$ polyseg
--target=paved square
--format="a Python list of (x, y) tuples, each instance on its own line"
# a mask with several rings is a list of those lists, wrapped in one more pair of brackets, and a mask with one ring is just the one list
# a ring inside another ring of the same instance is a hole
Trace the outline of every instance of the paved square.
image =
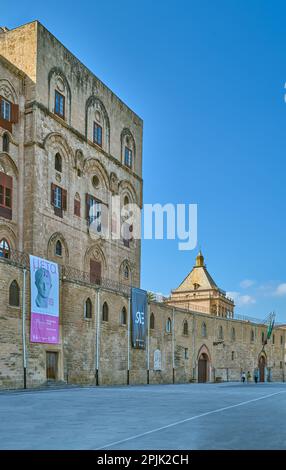
[(211, 384), (153, 385), (148, 386), (71, 388), (53, 390), (6, 392), (0, 392), (0, 449), (9, 449), (168, 449), (286, 449), (286, 384), (282, 383), (249, 384), (235, 383)]

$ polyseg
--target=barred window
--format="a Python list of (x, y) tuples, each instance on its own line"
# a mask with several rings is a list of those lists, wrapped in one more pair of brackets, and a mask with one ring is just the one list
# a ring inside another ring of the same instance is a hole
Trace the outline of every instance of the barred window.
[(154, 314), (152, 311), (150, 318), (150, 329), (154, 329), (155, 327), (155, 319)]
[(170, 318), (169, 317), (166, 323), (166, 331), (167, 333), (171, 333), (172, 327), (172, 322)]
[(104, 302), (102, 310), (102, 320), (108, 322), (108, 306), (106, 302)]
[(84, 317), (88, 319), (92, 318), (92, 303), (90, 299), (91, 298), (88, 298), (85, 303), (84, 312)]
[(183, 326), (183, 333), (184, 335), (188, 335), (188, 324), (187, 320), (185, 320)]
[(16, 280), (15, 280), (10, 284), (9, 291), (9, 305), (19, 307), (20, 305), (20, 289), (18, 284)]
[(127, 323), (127, 312), (125, 307), (123, 307), (121, 311), (121, 322), (120, 320), (121, 325), (126, 325)]
[(8, 259), (10, 258), (10, 246), (7, 240), (6, 239), (2, 239), (0, 242), (0, 257)]
[(202, 327), (202, 337), (206, 337), (207, 335), (207, 327), (205, 322), (203, 322)]

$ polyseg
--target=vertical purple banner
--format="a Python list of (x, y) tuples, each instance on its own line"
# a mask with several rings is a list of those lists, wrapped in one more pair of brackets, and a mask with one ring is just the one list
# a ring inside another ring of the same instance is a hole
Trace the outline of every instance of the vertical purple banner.
[(57, 344), (59, 343), (59, 271), (56, 263), (30, 255), (30, 268), (31, 290), (31, 321), (30, 342)]

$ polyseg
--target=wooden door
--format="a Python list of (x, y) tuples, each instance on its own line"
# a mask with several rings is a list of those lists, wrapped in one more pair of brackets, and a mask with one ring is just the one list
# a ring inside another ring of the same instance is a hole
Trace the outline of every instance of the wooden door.
[(264, 382), (265, 380), (265, 360), (264, 356), (261, 356), (259, 360), (259, 380), (260, 382)]
[(91, 259), (90, 262), (90, 282), (94, 284), (101, 284), (101, 263), (97, 261)]
[(199, 383), (203, 383), (207, 382), (207, 358), (203, 355), (201, 356), (200, 357), (198, 363), (198, 381)]
[(46, 363), (47, 379), (50, 380), (56, 380), (57, 378), (57, 371), (58, 353), (56, 352), (47, 352), (46, 355)]

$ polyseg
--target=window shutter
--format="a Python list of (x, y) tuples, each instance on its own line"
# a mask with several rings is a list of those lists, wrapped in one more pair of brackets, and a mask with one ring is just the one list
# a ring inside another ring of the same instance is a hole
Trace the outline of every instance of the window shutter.
[(5, 184), (6, 188), (12, 189), (10, 190), (12, 191), (13, 184), (13, 180), (11, 176), (5, 175)]
[(2, 172), (0, 172), (0, 186), (1, 184), (4, 188), (6, 185), (6, 174)]
[(90, 197), (88, 193), (86, 193), (86, 218), (89, 222), (90, 216), (89, 218), (90, 204)]
[(10, 119), (12, 123), (18, 123), (19, 119), (19, 105), (15, 104), (12, 103), (11, 106), (11, 119)]
[(55, 197), (55, 186), (52, 182), (51, 185), (51, 205), (55, 206), (54, 205)]
[(12, 123), (8, 121), (3, 119), (1, 115), (0, 116), (0, 126), (6, 130), (8, 130), (11, 134), (12, 132)]
[(65, 212), (67, 209), (67, 191), (63, 189), (62, 190), (62, 208)]

